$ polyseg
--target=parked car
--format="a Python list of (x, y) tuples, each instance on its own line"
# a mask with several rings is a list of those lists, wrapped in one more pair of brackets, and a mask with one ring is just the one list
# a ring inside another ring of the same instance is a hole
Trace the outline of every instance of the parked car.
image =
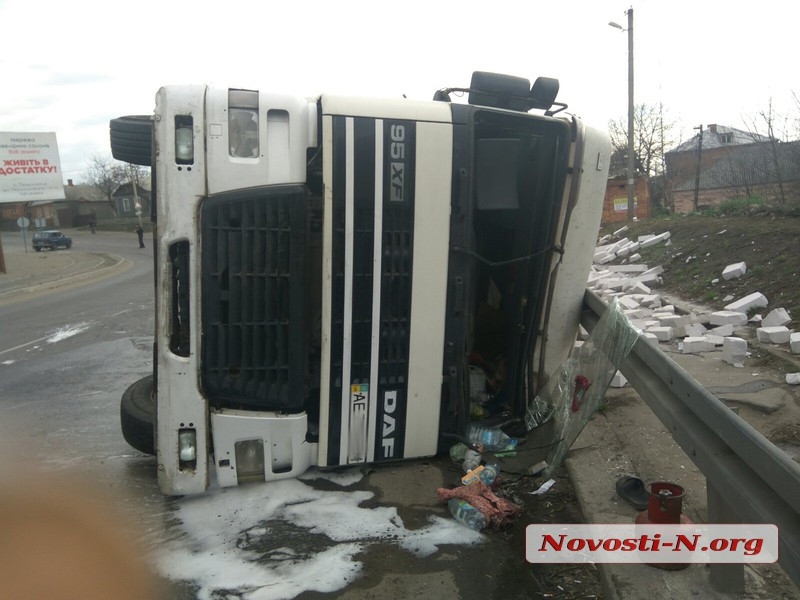
[(71, 238), (64, 235), (61, 231), (53, 230), (46, 231), (39, 231), (34, 234), (32, 241), (32, 247), (38, 252), (45, 248), (52, 250), (54, 250), (61, 247), (69, 249), (72, 244)]

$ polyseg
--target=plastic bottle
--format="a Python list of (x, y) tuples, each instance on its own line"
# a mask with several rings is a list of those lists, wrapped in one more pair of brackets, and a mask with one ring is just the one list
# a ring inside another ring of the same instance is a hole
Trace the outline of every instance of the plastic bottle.
[(487, 485), (491, 485), (496, 479), (500, 472), (498, 465), (494, 464), (487, 464), (481, 472), (479, 476), (482, 482)]
[(462, 524), (478, 532), (486, 526), (486, 518), (482, 512), (464, 500), (457, 498), (451, 498), (448, 502), (448, 507), (454, 518)]
[(517, 440), (508, 436), (498, 427), (484, 426), (472, 423), (468, 430), (467, 436), (470, 441), (480, 443), (486, 451), (513, 450), (517, 444)]
[(480, 465), (482, 459), (481, 454), (473, 450), (470, 449), (465, 452), (465, 458), (462, 467), (465, 473), (467, 473), (473, 470)]

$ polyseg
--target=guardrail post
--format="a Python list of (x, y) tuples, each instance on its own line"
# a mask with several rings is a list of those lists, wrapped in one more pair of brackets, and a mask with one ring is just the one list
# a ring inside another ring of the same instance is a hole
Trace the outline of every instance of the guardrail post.
[[(743, 593), (745, 589), (744, 570), (744, 565), (740, 563), (711, 563), (710, 568), (710, 581), (713, 588), (718, 591), (728, 593)], [(707, 522), (716, 524), (741, 523), (741, 520), (733, 509), (708, 479), (706, 484), (707, 496), (707, 509), (708, 515)]]

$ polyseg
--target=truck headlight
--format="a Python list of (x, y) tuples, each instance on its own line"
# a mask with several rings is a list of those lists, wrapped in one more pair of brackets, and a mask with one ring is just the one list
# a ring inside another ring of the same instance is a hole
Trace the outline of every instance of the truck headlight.
[(177, 164), (193, 164), (194, 153), (193, 142), (193, 117), (186, 115), (175, 115), (175, 159)]
[(197, 458), (196, 429), (179, 429), (178, 441), (179, 445), (179, 466), (181, 470), (195, 469)]

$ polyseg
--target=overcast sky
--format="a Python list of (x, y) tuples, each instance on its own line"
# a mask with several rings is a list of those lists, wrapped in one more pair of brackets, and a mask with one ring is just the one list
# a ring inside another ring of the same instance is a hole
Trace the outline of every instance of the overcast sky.
[(209, 83), (314, 96), (322, 92), (430, 99), (437, 88), (468, 86), (472, 70), (488, 70), (535, 79), (540, 74), (561, 80), (559, 99), (590, 125), (606, 130), (610, 119), (627, 120), (627, 34), (607, 25), (610, 20), (627, 27), (626, 9), (634, 8), (635, 102), (664, 106), (666, 119), (679, 124), (685, 141), (696, 125), (714, 123), (746, 129), (748, 121), (772, 101), (777, 113), (799, 113), (791, 93), (800, 90), (799, 71), (791, 66), (796, 50), (800, 4), (793, 0), (660, 0), (502, 1), (492, 0), (316, 1), (232, 1), (216, 3), (143, 0), (122, 5), (99, 0), (54, 1), (0, 0), (0, 74), (0, 132), (55, 131), (65, 178), (82, 179), (88, 157), (101, 152), (109, 155), (108, 120), (117, 116), (152, 113), (155, 93), (162, 84)]

